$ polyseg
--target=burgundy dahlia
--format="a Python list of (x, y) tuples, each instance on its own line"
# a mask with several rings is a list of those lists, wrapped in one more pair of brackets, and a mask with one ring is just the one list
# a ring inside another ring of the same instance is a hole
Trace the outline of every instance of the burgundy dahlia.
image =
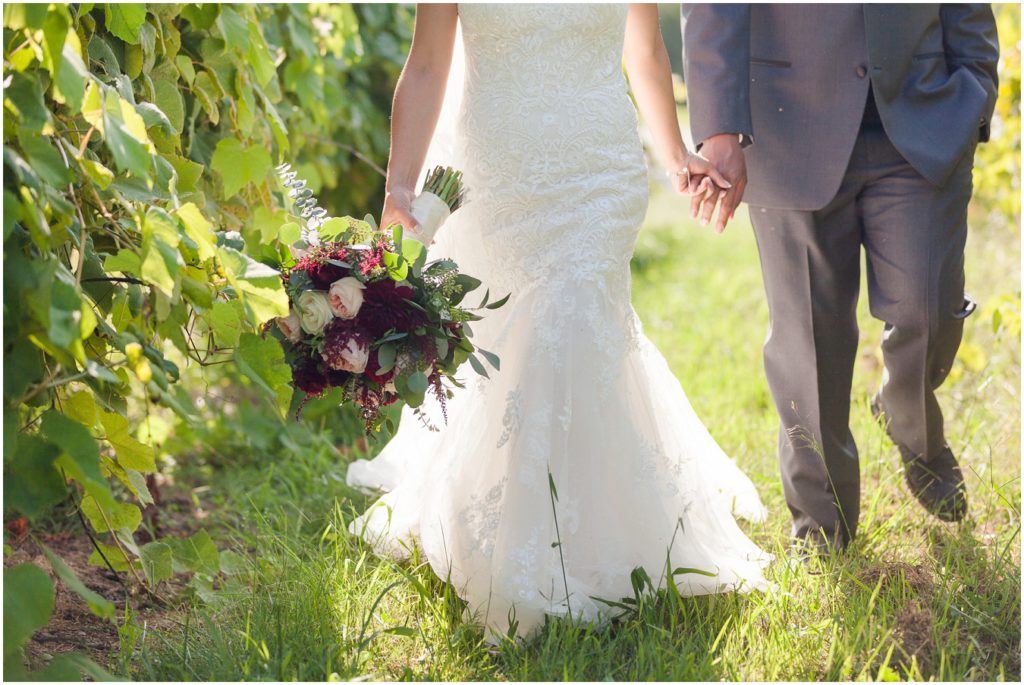
[(319, 396), (323, 394), (328, 386), (328, 380), (324, 373), (319, 370), (316, 361), (310, 358), (306, 358), (297, 364), (293, 369), (293, 383), (295, 387), (309, 395), (314, 396)]
[(399, 285), (390, 278), (366, 284), (363, 304), (356, 320), (369, 336), (375, 339), (382, 337), (388, 330), (393, 329), (402, 332), (410, 332), (426, 322), (422, 312), (406, 303), (414, 297), (414, 290), (406, 285)]

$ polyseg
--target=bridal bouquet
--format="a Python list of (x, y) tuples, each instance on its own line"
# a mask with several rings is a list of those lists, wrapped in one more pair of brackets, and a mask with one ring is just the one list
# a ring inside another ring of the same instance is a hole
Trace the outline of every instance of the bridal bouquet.
[[(403, 236), (403, 227), (396, 225), (386, 232), (378, 231), (371, 216), (362, 221), (350, 217), (328, 218), (302, 180), (285, 163), (277, 168), (305, 227), (290, 222), (281, 228), (283, 240), (290, 242), (297, 261), (282, 275), (291, 304), (289, 316), (275, 320), (291, 371), (293, 386), (310, 397), (318, 397), (334, 386), (343, 389), (343, 401), (359, 406), (368, 431), (381, 429), (381, 408), (401, 398), (412, 407), (420, 407), (428, 391), (439, 400), (443, 413), (451, 391), (445, 383), (462, 388), (454, 373), (467, 359), (478, 374), (488, 375), (476, 352), (497, 370), (500, 361), (494, 354), (474, 347), (469, 323), (481, 317), (461, 304), (466, 295), (480, 286), (480, 280), (460, 272), (454, 261), (443, 259), (428, 263), (424, 243)], [(431, 174), (413, 209), (427, 242), (451, 212), (459, 206), (463, 196), (460, 173), (439, 167)], [(497, 309), (509, 298), (489, 304), (487, 293), (478, 308)]]

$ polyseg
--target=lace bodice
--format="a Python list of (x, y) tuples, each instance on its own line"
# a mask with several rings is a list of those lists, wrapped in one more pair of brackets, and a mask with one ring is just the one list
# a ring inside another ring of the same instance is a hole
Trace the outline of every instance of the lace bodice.
[[(496, 288), (521, 289), (539, 281), (592, 280), (624, 286), (636, 232), (646, 207), (646, 167), (637, 129), (637, 119), (621, 67), (627, 8), (623, 5), (486, 5), (460, 5), (466, 64), (462, 106), (459, 112), (455, 154), (472, 195), (460, 222), (478, 232), (488, 258), (486, 268), (499, 267), (492, 277)], [(578, 205), (575, 212), (563, 212), (567, 203)], [(585, 230), (578, 225), (579, 218), (590, 219)]]

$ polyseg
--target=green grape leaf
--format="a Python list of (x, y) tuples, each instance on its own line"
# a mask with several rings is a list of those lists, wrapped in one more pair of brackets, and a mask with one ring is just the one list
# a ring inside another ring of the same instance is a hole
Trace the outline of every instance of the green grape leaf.
[(100, 190), (105, 190), (114, 179), (114, 173), (108, 168), (97, 161), (83, 158), (79, 162), (86, 174), (99, 186)]
[(215, 3), (205, 3), (203, 4), (193, 4), (185, 5), (181, 10), (181, 16), (192, 24), (194, 28), (200, 31), (204, 31), (209, 29), (213, 26), (222, 5)]
[(41, 29), (47, 15), (48, 6), (44, 4), (33, 4), (11, 3), (3, 6), (3, 12), (4, 28), (16, 31), (24, 28)]
[(71, 33), (62, 50), (63, 65), (57, 75), (55, 85), (55, 98), (66, 105), (72, 114), (77, 114), (81, 109), (87, 83), (92, 79), (76, 49), (72, 45)]
[(220, 569), (222, 573), (229, 576), (246, 575), (250, 573), (252, 569), (251, 564), (245, 556), (231, 550), (224, 550), (220, 552)]
[(216, 240), (210, 223), (195, 204), (189, 201), (174, 211), (184, 226), (186, 235), (196, 242), (198, 249), (199, 258), (203, 261), (216, 255)]
[(159, 128), (162, 132), (169, 134), (175, 133), (175, 129), (167, 115), (155, 104), (148, 102), (141, 102), (134, 106), (136, 110), (142, 118), (145, 126), (148, 129), (155, 127)]
[(242, 330), (242, 321), (240, 313), (238, 300), (232, 300), (228, 302), (221, 301), (215, 302), (207, 314), (206, 319), (215, 336), (216, 341), (219, 346), (237, 347)]
[(213, 575), (218, 574), (220, 565), (219, 552), (206, 530), (200, 530), (189, 538), (165, 538), (161, 541), (170, 547), (173, 570), (178, 573), (195, 572)]
[(199, 180), (204, 170), (203, 166), (187, 158), (176, 155), (164, 155), (165, 159), (171, 164), (178, 176), (178, 191), (182, 193), (190, 193), (195, 191)]
[(43, 26), (42, 55), (42, 65), (49, 72), (51, 80), (55, 80), (62, 65), (62, 53), (66, 37), (71, 21), (70, 17), (65, 6), (57, 5), (47, 13)]
[(185, 107), (183, 98), (175, 80), (156, 79), (154, 83), (155, 95), (155, 103), (168, 118), (175, 134), (180, 134), (183, 129), (185, 117)]
[(115, 531), (124, 528), (133, 531), (140, 525), (142, 519), (140, 510), (135, 505), (128, 503), (115, 502), (113, 506), (101, 507), (93, 497), (87, 494), (81, 500), (81, 510), (95, 530), (100, 533)]
[(210, 73), (206, 71), (202, 71), (196, 75), (190, 87), (192, 91), (206, 112), (211, 124), (216, 126), (219, 122), (219, 107), (218, 102), (220, 98), (218, 87), (211, 77)]
[(270, 396), (276, 398), (278, 410), (286, 416), (291, 401), (292, 389), (290, 385), (291, 375), (290, 370), (284, 359), (284, 352), (280, 344), (272, 338), (263, 338), (251, 333), (243, 333), (233, 355), (239, 370)]
[(179, 74), (186, 84), (191, 86), (196, 77), (196, 72), (191, 59), (188, 55), (180, 54), (174, 57), (174, 62)]
[(140, 28), (145, 21), (147, 12), (145, 4), (129, 3), (108, 3), (105, 8), (106, 25), (108, 30), (114, 35), (129, 44), (134, 45), (140, 43)]
[(184, 263), (180, 253), (177, 248), (180, 241), (180, 235), (177, 222), (161, 209), (151, 207), (145, 216), (143, 223), (143, 239), (141, 253), (141, 272), (142, 278), (153, 285), (169, 298), (173, 295), (180, 265)]
[(319, 227), (318, 231), (322, 239), (327, 240), (332, 240), (343, 234), (345, 231), (349, 230), (350, 224), (347, 217), (330, 217)]
[(215, 23), (229, 49), (236, 49), (244, 53), (248, 50), (249, 40), (248, 22), (228, 5), (223, 5)]
[(142, 569), (150, 583), (154, 584), (172, 578), (172, 548), (164, 542), (154, 541), (139, 548), (140, 557)]
[(50, 185), (60, 187), (66, 186), (73, 176), (70, 170), (65, 165), (61, 156), (55, 148), (49, 137), (36, 134), (28, 134), (19, 137), (19, 142), (26, 156), (27, 160), (41, 179)]
[(287, 316), (289, 311), (289, 299), (281, 281), (280, 273), (272, 268), (254, 260), (231, 247), (217, 247), (217, 254), (224, 268), (226, 277), (240, 294), (251, 322), (256, 326), (260, 326), (273, 318)]
[(114, 620), (116, 616), (116, 609), (113, 603), (87, 587), (62, 560), (44, 545), (38, 544), (54, 571), (69, 588), (83, 599), (93, 614), (105, 620)]
[(122, 469), (123, 473), (123, 479), (121, 472), (117, 475), (133, 493), (143, 506), (149, 505), (154, 503), (153, 499), (146, 482), (146, 477), (141, 473), (131, 469)]
[(259, 86), (266, 86), (276, 73), (276, 67), (272, 55), (261, 34), (259, 24), (255, 21), (249, 21), (248, 26), (248, 42), (249, 46), (247, 56)]
[(87, 390), (81, 390), (72, 394), (63, 400), (61, 404), (61, 408), (66, 415), (88, 427), (92, 427), (97, 423), (98, 415), (97, 405), (94, 397), (91, 391)]
[(123, 468), (135, 470), (141, 472), (156, 472), (155, 454), (153, 448), (140, 442), (130, 435), (127, 419), (119, 414), (108, 412), (101, 412), (100, 418), (105, 431), (105, 437), (114, 449), (118, 461)]
[(186, 267), (186, 274), (181, 277), (181, 287), (182, 293), (186, 300), (197, 307), (203, 309), (208, 309), (213, 306), (213, 292), (204, 272), (201, 279), (193, 278), (187, 274), (200, 271), (191, 267)]
[(141, 275), (141, 259), (138, 253), (132, 250), (126, 249), (121, 249), (114, 255), (110, 255), (104, 260), (103, 267), (107, 272), (119, 272), (125, 274), (138, 276)]
[(18, 435), (17, 448), (10, 459), (5, 461), (5, 472), (3, 480), (5, 506), (10, 506), (33, 521), (50, 510), (53, 506), (67, 497), (67, 490), (63, 480), (53, 464), (60, 454), (60, 449), (55, 445), (42, 439), (34, 434)]
[(48, 623), (54, 608), (54, 588), (49, 576), (39, 567), (29, 563), (23, 563), (3, 570), (3, 612), (4, 672), (7, 679), (9, 665), (14, 662), (20, 665), (21, 660), (20, 649), (35, 631)]
[[(113, 90), (107, 90), (102, 111), (102, 132), (108, 149), (111, 153), (119, 169), (130, 171), (144, 177), (151, 168), (150, 151), (152, 144), (146, 132), (145, 121), (135, 110), (133, 105), (123, 99)], [(90, 105), (88, 90), (83, 107)]]
[(58, 278), (50, 285), (49, 325), (46, 333), (54, 344), (70, 350), (80, 347), (80, 341), (88, 337), (96, 327), (96, 318), (91, 308), (84, 302), (75, 287)]
[(57, 460), (57, 464), (63, 467), (68, 476), (76, 480), (105, 507), (113, 507), (116, 503), (111, 493), (109, 484), (100, 469), (99, 449), (96, 441), (85, 426), (52, 408), (42, 415), (40, 434), (62, 449), (63, 453)]
[(263, 181), (271, 167), (271, 159), (269, 154), (263, 147), (255, 145), (244, 149), (239, 139), (228, 137), (218, 142), (211, 161), (211, 167), (221, 175), (225, 197), (230, 198), (251, 182)]
[(3, 376), (4, 394), (10, 398), (18, 398), (22, 396), (29, 386), (42, 380), (44, 371), (41, 351), (26, 338), (20, 337), (11, 342), (11, 347), (5, 351)]
[(285, 244), (291, 245), (299, 241), (301, 237), (301, 229), (298, 223), (292, 222), (288, 222), (281, 226), (278, 238), (279, 241)]
[(9, 107), (16, 113), (23, 127), (32, 131), (40, 131), (50, 120), (50, 113), (44, 103), (41, 85), (38, 79), (19, 72), (15, 72), (9, 75), (10, 84), (4, 88), (4, 98), (5, 108)]
[(94, 548), (88, 559), (88, 564), (103, 567), (107, 565), (104, 558), (109, 562), (114, 571), (121, 572), (128, 571), (132, 566), (131, 562), (120, 548), (116, 546), (97, 541), (94, 544), (99, 547), (99, 552)]

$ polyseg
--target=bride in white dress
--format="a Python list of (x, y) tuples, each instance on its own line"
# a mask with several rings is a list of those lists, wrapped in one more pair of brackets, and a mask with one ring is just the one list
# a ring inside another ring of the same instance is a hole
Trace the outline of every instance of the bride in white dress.
[[(384, 226), (397, 221), (415, 229), (409, 209), (442, 104), (453, 48), (466, 73), (454, 86), (463, 93), (454, 120), (454, 145), (446, 162), (463, 170), (469, 200), (442, 228), (430, 256), (450, 256), (498, 296), (511, 292), (509, 303), (473, 326), (475, 343), (500, 355), (501, 369), (486, 380), (466, 368), (467, 388), (458, 392), (433, 432), (406, 408), (397, 434), (376, 459), (351, 464), (347, 480), (353, 486), (387, 492), (349, 527), (383, 553), (403, 559), (417, 545), (439, 577), (450, 580), (476, 620), (503, 634), (513, 618), (521, 636), (537, 630), (547, 613), (599, 621), (608, 616), (608, 601), (632, 596), (631, 571), (641, 566), (659, 586), (674, 581), (684, 595), (766, 588), (762, 568), (769, 558), (737, 527), (733, 513), (758, 522), (766, 513), (752, 484), (718, 446), (694, 412), (662, 356), (645, 337), (630, 302), (630, 259), (647, 204), (648, 173), (622, 66), (624, 57), (635, 97), (663, 157), (672, 167), (726, 185), (705, 160), (687, 152), (678, 132), (667, 55), (659, 33), (656, 5), (419, 5), (412, 49), (396, 91)], [(666, 569), (696, 569), (711, 574), (681, 573), (667, 578)], [(707, 179), (700, 190), (719, 192)], [(455, 38), (460, 24), (464, 49)]]

